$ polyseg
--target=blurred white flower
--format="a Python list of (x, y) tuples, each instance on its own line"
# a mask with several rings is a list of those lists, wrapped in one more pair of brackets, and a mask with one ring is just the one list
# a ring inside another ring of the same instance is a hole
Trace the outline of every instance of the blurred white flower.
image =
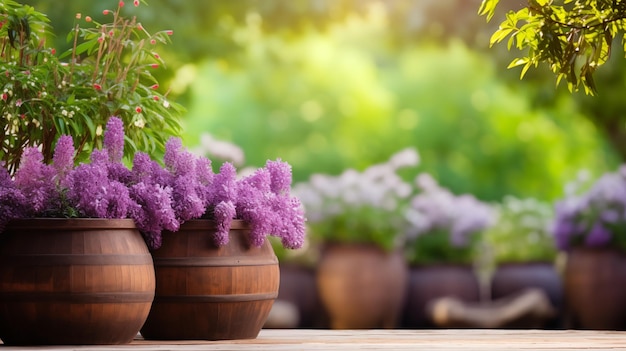
[(407, 148), (402, 150), (391, 156), (390, 160), (388, 162), (389, 166), (395, 169), (404, 167), (417, 166), (420, 161), (419, 154), (415, 148)]
[(210, 158), (216, 158), (233, 163), (236, 166), (241, 166), (245, 163), (244, 151), (238, 146), (236, 144), (214, 138), (210, 133), (203, 133), (200, 138), (200, 146), (192, 151), (197, 154), (207, 156)]

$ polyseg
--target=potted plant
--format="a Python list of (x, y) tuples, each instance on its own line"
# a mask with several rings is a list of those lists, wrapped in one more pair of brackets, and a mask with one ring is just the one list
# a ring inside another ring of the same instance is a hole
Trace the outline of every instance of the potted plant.
[[(155, 267), (148, 249), (166, 256), (171, 243), (183, 236), (198, 255), (208, 252), (210, 257), (192, 257), (192, 261), (175, 267), (207, 267), (199, 279), (190, 280), (204, 292), (216, 285), (233, 296), (234, 301), (212, 309), (246, 331), (224, 335), (225, 321), (206, 314), (198, 323), (204, 338), (256, 337), (278, 289), (277, 261), (264, 236), (277, 234), (290, 249), (302, 245), (305, 219), (298, 200), (290, 195), (291, 167), (282, 161), (269, 161), (266, 167), (243, 179), (237, 179), (233, 165), (225, 164), (220, 173), (213, 174), (209, 159), (192, 157), (182, 146), (180, 140), (167, 135), (178, 130), (177, 114), (182, 108), (168, 101), (149, 71), (163, 64), (153, 45), (167, 41), (171, 31), (150, 35), (134, 17), (129, 20), (121, 16), (122, 0), (115, 11), (105, 10), (103, 15), (112, 17), (112, 23), (98, 24), (89, 16), (75, 18), (94, 27), (85, 29), (78, 23), (70, 36), (73, 46), (62, 60), (44, 46), (45, 17), (30, 7), (3, 0), (4, 22), (0, 32), (3, 38), (2, 77), (2, 122), (5, 133), (0, 154), (5, 166), (0, 173), (0, 224), (4, 230), (0, 236), (0, 304), (0, 336), (6, 344), (105, 344), (126, 343), (134, 338), (148, 316), (155, 293)], [(179, 299), (166, 285), (176, 286), (181, 278), (171, 275), (167, 262), (182, 260), (158, 258), (156, 270), (158, 303)], [(210, 297), (210, 292), (199, 293), (201, 303), (224, 302), (227, 294)], [(187, 311), (180, 312), (174, 305), (168, 327), (181, 318), (189, 320)], [(262, 278), (267, 290), (255, 294), (243, 290), (257, 287)], [(230, 284), (232, 275), (242, 276), (243, 288)], [(206, 334), (206, 321), (217, 327), (217, 334)], [(164, 156), (162, 163), (152, 160), (149, 153), (159, 155), (162, 148)], [(215, 284), (217, 273), (226, 271), (222, 283)], [(259, 276), (250, 266), (259, 266), (267, 275)], [(231, 306), (239, 307), (239, 311), (224, 313)], [(188, 230), (205, 230), (199, 235)]]
[(622, 166), (617, 171), (604, 174), (588, 187), (577, 185), (568, 187), (567, 195), (555, 204), (555, 219), (553, 227), (557, 248), (567, 254), (564, 276), (564, 286), (568, 327), (593, 329), (626, 329), (626, 284), (626, 256), (624, 252), (626, 245), (626, 167)]
[[(164, 167), (144, 156), (136, 156), (133, 169), (146, 175), (151, 183), (171, 190), (172, 207), (174, 211), (174, 221), (180, 224), (179, 229), (161, 231), (159, 226), (148, 232), (148, 242), (153, 243), (153, 256), (155, 263), (157, 288), (153, 306), (141, 333), (146, 339), (238, 339), (255, 338), (262, 327), (278, 294), (279, 280), (278, 261), (266, 236), (277, 236), (286, 248), (300, 248), (304, 242), (305, 222), (303, 209), (298, 198), (291, 195), (291, 166), (282, 160), (270, 161), (249, 175), (238, 178), (235, 167), (229, 162), (223, 163), (218, 173), (212, 173), (210, 159), (198, 157), (183, 148), (180, 139), (173, 138), (165, 144)], [(138, 223), (155, 223), (154, 219), (147, 217)]]
[[(154, 294), (154, 268), (147, 248), (128, 211), (132, 206), (127, 187), (110, 175), (109, 171), (121, 168), (122, 148), (99, 149), (106, 143), (105, 125), (113, 114), (121, 118), (114, 122), (128, 129), (126, 156), (139, 148), (158, 154), (167, 135), (179, 132), (178, 116), (182, 109), (176, 104), (168, 101), (151, 72), (164, 64), (157, 52), (158, 44), (168, 42), (171, 30), (151, 34), (133, 18), (129, 20), (122, 15), (123, 1), (117, 2), (117, 9), (104, 11), (111, 22), (98, 24), (89, 16), (76, 15), (76, 25), (69, 36), (73, 45), (66, 53), (58, 53), (46, 44), (46, 38), (54, 34), (45, 15), (28, 6), (9, 0), (1, 0), (0, 5), (0, 109), (3, 134), (0, 148), (2, 205), (0, 245), (2, 306), (0, 333), (5, 344), (113, 344), (130, 342), (146, 319)], [(91, 163), (75, 167), (75, 163), (92, 159)], [(70, 179), (81, 180), (71, 184)]]
[(423, 172), (416, 179), (416, 184), (420, 190), (412, 199), (405, 213), (410, 224), (407, 230), (406, 254), (410, 267), (407, 301), (404, 309), (403, 326), (411, 328), (433, 327), (426, 314), (426, 306), (433, 299), (446, 296), (455, 297), (468, 302), (480, 300), (480, 284), (473, 268), (476, 251), (479, 245), (482, 232), (492, 224), (494, 214), (491, 207), (469, 194), (457, 195), (439, 185), (433, 177)]
[(331, 328), (390, 328), (396, 326), (403, 302), (406, 280), (406, 265), (401, 251), (404, 229), (403, 209), (412, 191), (411, 186), (399, 176), (398, 171), (403, 168), (416, 165), (418, 161), (418, 155), (415, 149), (405, 149), (394, 155), (386, 162), (370, 166), (361, 172), (350, 169), (337, 176), (314, 174), (308, 182), (296, 184), (294, 191), (302, 201), (306, 209), (311, 238), (320, 241), (323, 246), (317, 269), (317, 282), (321, 300), (326, 309)]
[(7, 168), (0, 168), (0, 280), (0, 337), (5, 344), (29, 345), (38, 344), (118, 344), (131, 342), (147, 318), (155, 292), (154, 266), (148, 248), (132, 218), (142, 209), (139, 203), (141, 195), (119, 180), (124, 168), (121, 162), (123, 139), (121, 119), (111, 117), (104, 135), (104, 150), (93, 150), (91, 162), (74, 166), (75, 151), (71, 136), (62, 136), (58, 139), (51, 164), (46, 164), (41, 150), (35, 147), (26, 147), (15, 175), (11, 177)]
[[(553, 234), (550, 230), (554, 215), (551, 204), (532, 198), (519, 198), (512, 196), (506, 196), (501, 203), (494, 205), (497, 216), (494, 225), (487, 229), (484, 234), (484, 240), (487, 247), (493, 255), (493, 262), (489, 268), (491, 299), (498, 299), (503, 298), (530, 288), (537, 288), (542, 290), (550, 300), (555, 309), (560, 310), (563, 304), (563, 291), (561, 277), (556, 267), (557, 252)], [(559, 315), (548, 323), (556, 326)]]
[[(137, 149), (156, 155), (162, 154), (166, 140), (180, 132), (179, 117), (183, 110), (181, 106), (169, 100), (152, 73), (165, 64), (158, 52), (158, 45), (169, 41), (173, 31), (167, 30), (151, 33), (138, 22), (135, 16), (128, 18), (122, 15), (123, 1), (115, 2), (118, 8), (104, 11), (104, 16), (112, 21), (105, 23), (96, 23), (91, 16), (75, 15), (76, 27), (67, 35), (73, 46), (64, 53), (57, 53), (55, 48), (46, 46), (46, 37), (54, 34), (45, 15), (28, 6), (9, 0), (2, 0), (0, 10), (0, 42), (0, 92), (3, 135), (0, 150), (0, 157), (11, 174), (18, 168), (24, 146), (35, 146), (41, 148), (45, 163), (51, 162), (54, 145), (60, 135), (73, 135), (78, 161), (88, 160), (91, 150), (102, 146), (102, 133), (109, 116), (117, 116), (124, 121), (128, 143), (125, 153), (129, 160)], [(134, 0), (134, 7), (140, 6), (140, 1)]]

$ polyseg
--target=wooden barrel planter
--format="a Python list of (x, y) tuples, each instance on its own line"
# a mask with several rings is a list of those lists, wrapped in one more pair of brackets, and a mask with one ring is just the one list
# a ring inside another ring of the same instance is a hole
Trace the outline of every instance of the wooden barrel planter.
[(431, 265), (422, 265), (409, 267), (409, 280), (407, 292), (406, 303), (403, 310), (402, 327), (407, 328), (435, 328), (436, 326), (428, 316), (427, 309), (428, 304), (437, 298), (446, 297), (453, 297), (465, 302), (478, 302), (480, 299), (480, 286), (478, 278), (473, 269), (470, 265), (454, 264), (435, 264)]
[(317, 272), (317, 282), (321, 301), (326, 310), (331, 328), (336, 329), (358, 329), (391, 328), (397, 327), (400, 319), (407, 283), (407, 269), (403, 255), (399, 252), (388, 253), (373, 245), (361, 244), (332, 244), (323, 249)]
[[(556, 328), (560, 327), (563, 307), (564, 303), (562, 279), (552, 262), (538, 262), (512, 262), (499, 264), (494, 273), (491, 283), (491, 299), (498, 299), (505, 298), (521, 292), (529, 288), (537, 288), (542, 290), (549, 299), (553, 307), (559, 312), (554, 319), (545, 321), (543, 328)], [(511, 325), (510, 328), (525, 327), (524, 325)]]
[(608, 330), (626, 330), (626, 254), (619, 250), (608, 248), (574, 248), (568, 254), (564, 279), (564, 290), (565, 288), (567, 327), (572, 328)]
[(229, 244), (219, 248), (214, 246), (212, 237), (215, 230), (215, 223), (209, 220), (191, 220), (183, 224), (178, 232), (163, 232), (162, 247), (152, 252), (156, 274), (156, 293), (154, 302), (148, 318), (141, 331), (144, 338), (155, 340), (209, 340), (252, 339), (257, 337), (270, 312), (272, 305), (278, 294), (280, 273), (277, 259), (268, 240), (260, 247), (251, 246), (248, 241), (249, 229), (243, 221), (234, 220), (231, 227)]
[(155, 279), (152, 258), (142, 237), (131, 219), (29, 219), (10, 222), (0, 236), (0, 337), (6, 345), (123, 344), (131, 342), (137, 334), (147, 317), (155, 293)]

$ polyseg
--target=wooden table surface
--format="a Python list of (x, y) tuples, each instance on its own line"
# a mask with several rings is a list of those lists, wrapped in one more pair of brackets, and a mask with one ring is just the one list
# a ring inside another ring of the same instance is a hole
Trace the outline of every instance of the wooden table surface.
[(0, 346), (0, 350), (30, 350), (35, 349), (48, 350), (133, 351), (160, 350), (265, 350), (273, 351), (294, 350), (508, 350), (626, 350), (626, 332), (608, 331), (556, 330), (475, 330), (458, 329), (440, 330), (312, 330), (290, 329), (268, 329), (262, 331), (257, 339), (228, 341), (150, 341), (138, 339), (127, 345), (103, 346), (56, 346), (32, 348)]

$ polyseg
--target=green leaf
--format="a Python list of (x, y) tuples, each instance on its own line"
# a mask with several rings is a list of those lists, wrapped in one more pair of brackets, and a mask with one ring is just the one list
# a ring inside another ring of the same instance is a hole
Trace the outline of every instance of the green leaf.
[(481, 16), (486, 15), (486, 20), (489, 21), (491, 20), (495, 13), (495, 10), (499, 0), (483, 0), (479, 8), (478, 14)]
[(75, 52), (78, 55), (82, 54), (88, 51), (93, 47), (98, 45), (98, 43), (97, 39), (92, 39), (94, 40), (87, 41), (77, 45)]

